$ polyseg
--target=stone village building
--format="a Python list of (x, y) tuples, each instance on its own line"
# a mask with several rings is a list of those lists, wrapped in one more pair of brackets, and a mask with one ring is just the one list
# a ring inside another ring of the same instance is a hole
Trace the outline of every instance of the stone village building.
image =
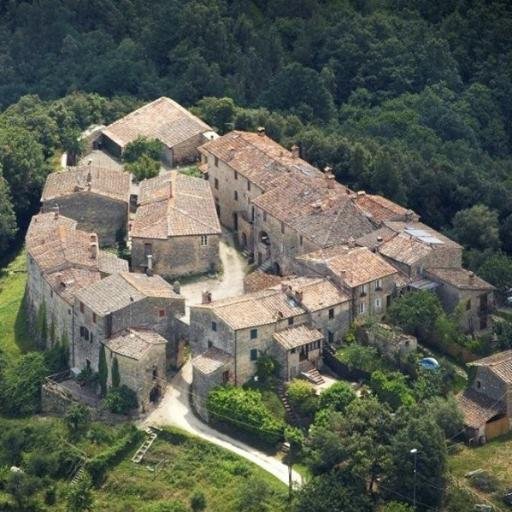
[(325, 278), (297, 277), (283, 280), (279, 285), (235, 298), (212, 301), (208, 292), (204, 293), (203, 304), (191, 307), (190, 320), (190, 344), (193, 356), (193, 375), (195, 406), (204, 413), (204, 401), (210, 389), (219, 384), (230, 382), (236, 385), (244, 384), (255, 374), (257, 358), (264, 353), (274, 357), (280, 365), (281, 378), (288, 380), (322, 366), (322, 351), (324, 339), (334, 339), (347, 330), (350, 322), (350, 298)]
[[(75, 319), (74, 300), (76, 293), (110, 275), (128, 270), (128, 262), (99, 249), (97, 235), (78, 230), (76, 221), (63, 216), (56, 211), (51, 213), (43, 213), (33, 216), (26, 237), (27, 259), (27, 283), (26, 296), (30, 319), (33, 326), (38, 322), (45, 321), (47, 328), (47, 349), (58, 343), (62, 343), (71, 348), (73, 341), (73, 327)], [(45, 319), (40, 318), (44, 311)]]
[(137, 271), (151, 270), (167, 278), (176, 278), (180, 276), (210, 272), (215, 272), (220, 268), (219, 251), (219, 243), (221, 230), (210, 188), (204, 180), (182, 174), (176, 171), (170, 171), (151, 179), (145, 180), (140, 183), (137, 211), (131, 225), (130, 234), (132, 250), (132, 268)]
[(171, 167), (196, 161), (199, 157), (198, 147), (207, 141), (217, 137), (216, 133), (208, 125), (170, 98), (161, 97), (132, 112), (103, 129), (100, 137), (95, 141), (95, 146), (104, 148), (115, 157), (121, 158), (126, 146), (140, 136), (159, 140), (163, 146), (162, 160), (167, 166)]
[(463, 413), (467, 439), (473, 444), (480, 444), (509, 431), (512, 426), (512, 350), (507, 350), (470, 363), (470, 366), (476, 367), (476, 374), (471, 386), (457, 397), (460, 408)]
[(61, 214), (77, 221), (78, 229), (97, 232), (102, 246), (111, 246), (124, 239), (126, 235), (129, 207), (131, 178), (129, 173), (118, 170), (85, 165), (59, 172), (53, 172), (48, 175), (41, 198), (43, 212), (48, 212), (58, 208)]

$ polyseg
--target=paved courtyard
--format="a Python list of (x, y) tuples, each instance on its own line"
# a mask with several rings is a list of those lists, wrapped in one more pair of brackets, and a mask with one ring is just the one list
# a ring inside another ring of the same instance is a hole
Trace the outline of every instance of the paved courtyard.
[(203, 291), (207, 290), (212, 293), (212, 299), (215, 300), (237, 296), (243, 294), (243, 281), (247, 271), (247, 262), (240, 252), (235, 248), (233, 237), (228, 231), (223, 230), (219, 250), (223, 271), (219, 276), (212, 278), (206, 276), (185, 284), (181, 285), (181, 293), (186, 299), (186, 315), (184, 320), (188, 323), (190, 316), (190, 305), (196, 305), (201, 303)]

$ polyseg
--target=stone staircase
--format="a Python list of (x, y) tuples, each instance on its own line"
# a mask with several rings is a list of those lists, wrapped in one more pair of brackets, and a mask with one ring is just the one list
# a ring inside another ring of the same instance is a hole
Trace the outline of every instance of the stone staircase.
[(283, 382), (279, 382), (277, 386), (277, 393), (284, 407), (285, 411), (285, 418), (287, 422), (293, 425), (298, 427), (302, 427), (302, 422), (289, 403), (285, 387)]
[(76, 485), (82, 479), (85, 474), (85, 471), (83, 462), (81, 462), (74, 474), (71, 480), (70, 484), (72, 485)]
[(325, 383), (325, 381), (321, 375), (316, 368), (313, 368), (300, 374), (303, 376), (309, 381), (317, 385)]
[(137, 450), (132, 458), (132, 462), (137, 463), (137, 464), (141, 462), (149, 449), (157, 437), (158, 433), (158, 429), (152, 427), (148, 427), (144, 430), (146, 435), (144, 440), (141, 446)]
[(258, 270), (262, 272), (267, 273), (271, 270), (273, 266), (272, 261), (271, 259), (267, 259), (267, 260), (257, 267), (257, 271)]

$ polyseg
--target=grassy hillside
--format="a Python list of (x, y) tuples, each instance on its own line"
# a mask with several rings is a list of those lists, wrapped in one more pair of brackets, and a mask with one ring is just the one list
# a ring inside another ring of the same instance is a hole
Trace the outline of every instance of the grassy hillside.
[(15, 358), (23, 353), (34, 349), (33, 343), (28, 333), (26, 317), (22, 305), (27, 277), (25, 269), (25, 252), (21, 251), (15, 259), (4, 269), (0, 273), (0, 348), (9, 358)]

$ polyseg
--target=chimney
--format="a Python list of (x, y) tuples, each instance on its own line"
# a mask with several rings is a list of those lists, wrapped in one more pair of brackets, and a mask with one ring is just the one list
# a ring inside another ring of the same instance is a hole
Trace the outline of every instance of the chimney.
[(210, 291), (206, 290), (205, 289), (202, 293), (202, 304), (208, 304), (212, 302), (212, 295)]
[(313, 209), (313, 211), (318, 212), (320, 212), (322, 209), (322, 203), (318, 201), (311, 205)]
[(328, 166), (324, 168), (324, 173), (327, 184), (327, 188), (330, 189), (334, 189), (335, 176), (334, 175), (332, 171), (332, 168)]
[(296, 144), (294, 144), (291, 148), (292, 158), (300, 158), (300, 147)]
[(176, 294), (180, 294), (181, 286), (180, 282), (177, 279), (173, 284), (172, 286), (173, 290)]
[(381, 243), (383, 240), (382, 236), (378, 236), (377, 238), (377, 242)]
[(90, 243), (90, 255), (91, 259), (97, 259), (98, 255), (98, 244), (94, 242)]
[(259, 136), (264, 136), (265, 134), (265, 128), (261, 126), (257, 128), (257, 132)]
[(361, 197), (366, 195), (366, 193), (363, 189), (363, 191), (358, 191), (357, 194), (358, 197)]
[(151, 276), (153, 275), (153, 260), (152, 262), (153, 257), (150, 253), (149, 255), (148, 253), (147, 258), (146, 275), (150, 277)]
[(96, 233), (90, 233), (90, 241), (91, 245), (93, 243), (98, 243), (98, 239)]
[(408, 209), (405, 214), (406, 221), (409, 222), (413, 221), (414, 219), (414, 212), (412, 210)]
[(280, 311), (278, 311), (277, 314), (277, 318), (278, 320), (283, 319), (284, 316), (282, 312)]
[(469, 283), (470, 285), (474, 284), (475, 276), (474, 272), (472, 271), (470, 271), (468, 275), (469, 281)]
[(58, 205), (57, 204), (54, 208), (54, 219), (58, 219), (59, 218), (60, 210)]
[(303, 297), (303, 292), (297, 290), (295, 293), (295, 297), (298, 303), (302, 303)]

